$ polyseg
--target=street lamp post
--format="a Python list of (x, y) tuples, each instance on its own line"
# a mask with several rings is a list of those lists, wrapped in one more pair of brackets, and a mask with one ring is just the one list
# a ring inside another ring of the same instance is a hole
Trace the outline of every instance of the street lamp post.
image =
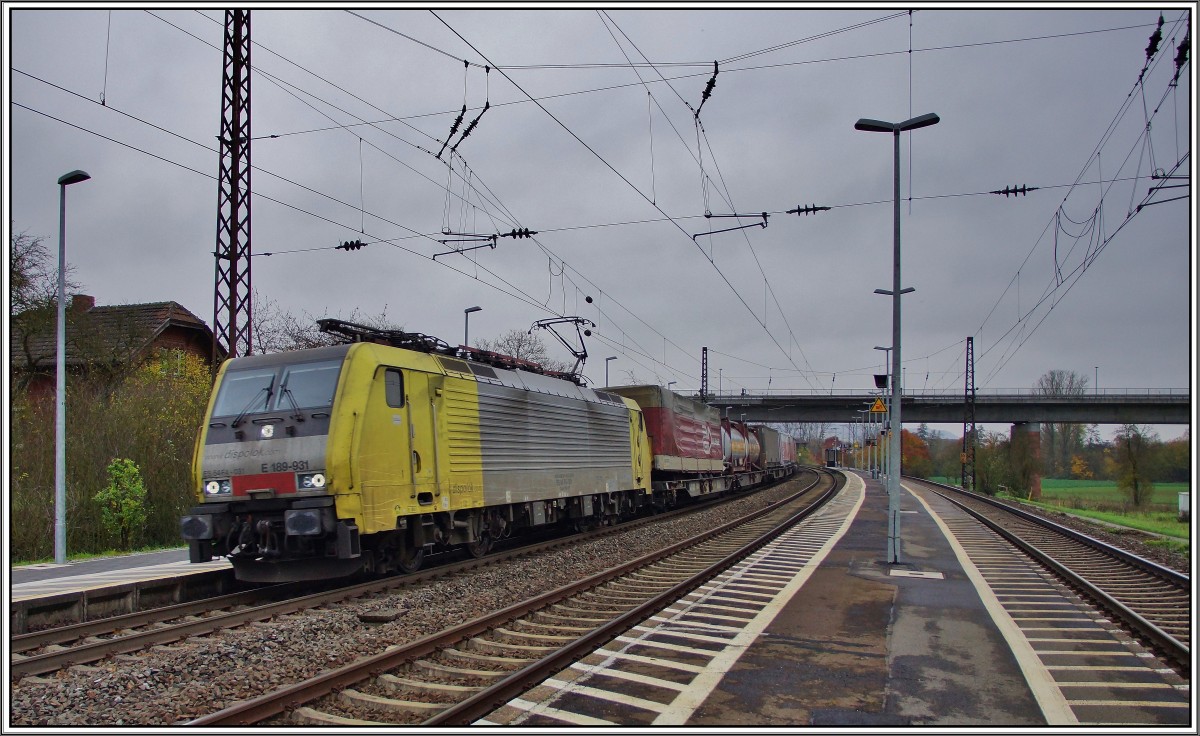
[(669, 391), (671, 386), (677, 383), (677, 381), (669, 381), (667, 384), (667, 390)]
[(56, 564), (66, 564), (66, 470), (65, 447), (66, 388), (65, 361), (65, 231), (66, 217), (65, 192), (68, 185), (88, 180), (91, 176), (82, 170), (75, 170), (59, 177), (60, 196), (59, 245), (58, 255), (57, 296), (56, 375), (56, 425), (55, 456), (55, 524), (54, 547)]
[(610, 361), (617, 359), (617, 356), (611, 356), (606, 358), (605, 367), (605, 377), (606, 375), (605, 383), (605, 387), (609, 386), (609, 365)]
[(477, 306), (473, 306), (468, 308), (464, 309), (464, 339), (463, 343), (464, 347), (469, 347), (468, 335), (469, 333), (469, 314), (475, 312), (481, 311), (483, 307)]
[(901, 462), (900, 428), (901, 424), (901, 295), (913, 289), (901, 289), (900, 222), (900, 133), (937, 124), (940, 119), (936, 113), (928, 113), (897, 123), (891, 123), (869, 119), (859, 119), (854, 126), (856, 130), (872, 132), (889, 132), (893, 134), (894, 148), (894, 230), (893, 253), (893, 289), (889, 292), (877, 288), (876, 293), (891, 294), (893, 308), (892, 403), (890, 410), (889, 452), (892, 456), (892, 470), (888, 477), (889, 513), (888, 547), (887, 554), (889, 564), (900, 562), (900, 530), (899, 505)]

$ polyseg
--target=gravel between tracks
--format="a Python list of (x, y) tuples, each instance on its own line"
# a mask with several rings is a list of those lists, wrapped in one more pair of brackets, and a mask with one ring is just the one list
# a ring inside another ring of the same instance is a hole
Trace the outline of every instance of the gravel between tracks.
[[(13, 682), (10, 692), (10, 723), (14, 726), (113, 726), (178, 724), (291, 683), (303, 681), (328, 668), (425, 636), (682, 540), (795, 491), (797, 481), (791, 481), (730, 504), (671, 521), (646, 526), (573, 547), (522, 558), (373, 598), (294, 614), (271, 623), (245, 626), (171, 647), (157, 647), (137, 655), (122, 655), (90, 667), (74, 667), (46, 678), (29, 677)], [(1190, 571), (1189, 557), (1144, 544), (1145, 535), (1117, 533), (1064, 515), (1050, 514), (1053, 520), (1183, 572)], [(358, 619), (359, 613), (393, 608), (409, 612), (390, 623), (369, 626)]]
[[(510, 561), (372, 598), (301, 612), (266, 623), (245, 626), (168, 647), (156, 647), (136, 655), (120, 655), (93, 666), (69, 668), (49, 677), (27, 677), (12, 683), (9, 714), (13, 726), (113, 726), (178, 724), (292, 683), (303, 681), (322, 671), (383, 650), (387, 646), (409, 642), (686, 539), (796, 491), (799, 483), (793, 480), (721, 506), (687, 516), (618, 533), (594, 541)], [(368, 625), (358, 620), (359, 613), (394, 608), (407, 612), (388, 624)]]

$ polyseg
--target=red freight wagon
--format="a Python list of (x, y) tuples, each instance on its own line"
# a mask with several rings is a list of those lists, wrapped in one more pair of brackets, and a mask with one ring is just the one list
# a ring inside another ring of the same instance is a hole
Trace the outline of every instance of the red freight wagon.
[(653, 456), (652, 469), (658, 473), (719, 473), (723, 471), (722, 428), (718, 410), (699, 401), (671, 392), (659, 385), (605, 387), (605, 391), (635, 400), (642, 410), (651, 444)]

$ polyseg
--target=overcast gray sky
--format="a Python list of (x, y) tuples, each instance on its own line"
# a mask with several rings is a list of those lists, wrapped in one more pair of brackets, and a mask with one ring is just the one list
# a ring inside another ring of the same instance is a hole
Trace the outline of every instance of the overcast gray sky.
[[(907, 390), (962, 391), (965, 337), (975, 337), (976, 383), (981, 390), (1029, 388), (1050, 368), (1075, 370), (1103, 389), (1188, 389), (1192, 375), (1195, 241), (1191, 187), (1151, 191), (1154, 172), (1192, 176), (1194, 67), (1187, 62), (1174, 86), (1176, 50), (1191, 23), (1192, 3), (1103, 8), (927, 9), (883, 5), (835, 10), (444, 9), (362, 6), (359, 10), (262, 8), (252, 10), (253, 286), (291, 313), (330, 317), (385, 313), (404, 328), (461, 342), (464, 307), (480, 305), (470, 322), (472, 338), (490, 338), (560, 314), (596, 321), (586, 375), (599, 386), (608, 355), (613, 383), (677, 381), (676, 390), (698, 390), (701, 346), (709, 346), (710, 389), (761, 391), (865, 389), (891, 340), (891, 301), (872, 290), (891, 287), (893, 148), (889, 135), (854, 130), (859, 117), (896, 121), (935, 111), (941, 123), (901, 137), (903, 284), (917, 290), (904, 298), (903, 351)], [(130, 5), (110, 11), (12, 3), (5, 5), (7, 226), (57, 242), (58, 176), (83, 168), (93, 179), (68, 188), (68, 256), (75, 278), (99, 305), (174, 300), (212, 323), (223, 12)], [(491, 234), (515, 227), (538, 231), (533, 239), (499, 238), (498, 247), (445, 256), (441, 230)], [(434, 158), (464, 103), (467, 123), (491, 105), (453, 157)], [(762, 217), (705, 220), (705, 214), (769, 213), (768, 226), (708, 235), (707, 231), (762, 222)], [(1161, 12), (1161, 48), (1147, 66), (1146, 49)], [(1013, 198), (987, 193), (1020, 184), (1040, 189)], [(695, 121), (715, 59), (720, 74)], [(800, 204), (831, 207), (810, 215), (784, 214)], [(349, 238), (370, 244), (350, 253), (332, 247)]]

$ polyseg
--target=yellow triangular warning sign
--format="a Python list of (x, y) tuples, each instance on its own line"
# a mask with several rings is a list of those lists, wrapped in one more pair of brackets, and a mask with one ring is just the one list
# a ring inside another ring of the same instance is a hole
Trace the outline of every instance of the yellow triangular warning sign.
[(874, 402), (869, 411), (872, 413), (886, 413), (887, 410), (884, 404), (880, 398), (876, 398)]

